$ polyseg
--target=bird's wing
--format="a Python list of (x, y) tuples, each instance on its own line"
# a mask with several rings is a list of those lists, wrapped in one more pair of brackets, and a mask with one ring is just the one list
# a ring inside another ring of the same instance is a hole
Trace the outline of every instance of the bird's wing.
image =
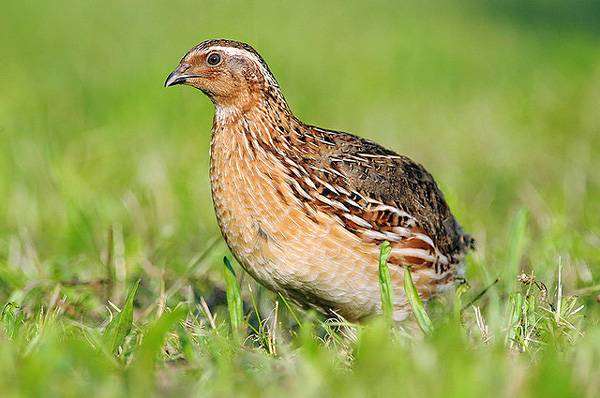
[(472, 243), (470, 237), (462, 232), (432, 176), (420, 165), (405, 157), (388, 150), (375, 143), (344, 133), (334, 132), (313, 128), (311, 136), (317, 140), (313, 145), (318, 151), (307, 151), (301, 163), (310, 168), (309, 178), (298, 178), (294, 187), (301, 195), (312, 199), (308, 205), (319, 207), (338, 218), (345, 228), (369, 242), (377, 244), (387, 241), (392, 245), (391, 263), (421, 267), (430, 267), (441, 273), (460, 260)]

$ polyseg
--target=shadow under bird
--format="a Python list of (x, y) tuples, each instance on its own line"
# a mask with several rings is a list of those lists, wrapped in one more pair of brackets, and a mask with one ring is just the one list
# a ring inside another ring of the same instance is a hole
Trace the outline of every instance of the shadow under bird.
[(394, 320), (404, 320), (410, 311), (403, 287), (403, 273), (409, 269), (418, 292), (425, 300), (452, 286), (461, 275), (464, 256), (473, 245), (472, 239), (462, 231), (433, 178), (420, 164), (368, 140), (346, 133), (307, 125), (293, 115), (276, 80), (262, 57), (249, 44), (220, 39), (204, 41), (187, 52), (165, 83), (167, 87), (182, 84), (197, 88), (209, 97), (216, 109), (212, 127), (210, 176), (212, 195), (217, 219), (225, 241), (242, 267), (260, 283), (305, 307), (312, 307), (330, 315), (334, 311), (351, 321), (358, 321), (381, 311), (378, 265), (379, 246), (387, 240), (392, 247), (389, 265), (393, 289)]

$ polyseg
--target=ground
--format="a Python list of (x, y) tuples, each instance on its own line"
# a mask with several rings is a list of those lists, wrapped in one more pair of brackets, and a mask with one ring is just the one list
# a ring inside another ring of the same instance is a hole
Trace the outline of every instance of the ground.
[[(357, 396), (598, 396), (600, 392), (600, 83), (600, 7), (593, 1), (574, 6), (558, 1), (443, 2), (426, 5), (378, 1), (366, 3), (308, 1), (299, 3), (243, 2), (82, 2), (62, 0), (54, 2), (7, 2), (0, 13), (0, 306), (0, 390), (3, 396), (122, 396), (126, 395)], [(207, 167), (212, 104), (192, 88), (162, 89), (164, 79), (191, 45), (217, 36), (253, 43), (270, 65), (294, 111), (306, 122), (361, 135), (379, 142), (424, 164), (437, 179), (459, 221), (477, 239), (478, 250), (468, 258), (466, 274), (470, 289), (449, 294), (426, 308), (434, 330), (424, 335), (413, 322), (392, 331), (380, 319), (359, 327), (302, 311), (258, 286), (235, 263), (236, 283), (227, 285), (222, 257), (229, 255), (217, 229), (210, 199)], [(243, 304), (241, 321), (232, 302), (238, 284)]]

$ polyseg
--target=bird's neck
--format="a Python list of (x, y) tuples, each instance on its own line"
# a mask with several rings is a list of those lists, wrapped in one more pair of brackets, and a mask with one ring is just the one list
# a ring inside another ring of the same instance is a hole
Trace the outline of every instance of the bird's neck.
[(285, 99), (278, 86), (265, 85), (263, 86), (249, 86), (242, 88), (234, 94), (226, 97), (210, 97), (215, 106), (215, 121), (220, 124), (224, 125), (238, 122), (243, 119), (253, 119), (262, 113), (269, 112), (278, 112), (284, 114), (292, 114), (290, 109)]
[(215, 103), (216, 112), (213, 124), (213, 135), (223, 135), (229, 140), (243, 139), (248, 140), (251, 145), (255, 141), (263, 147), (273, 146), (279, 142), (287, 142), (289, 137), (302, 124), (295, 118), (283, 96), (272, 96), (264, 95), (256, 98), (251, 102), (247, 101), (231, 104)]

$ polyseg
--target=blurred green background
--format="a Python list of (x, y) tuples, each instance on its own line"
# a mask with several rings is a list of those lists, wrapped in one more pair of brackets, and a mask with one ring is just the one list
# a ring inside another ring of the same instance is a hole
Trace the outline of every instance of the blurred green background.
[[(163, 80), (190, 47), (208, 38), (228, 38), (248, 42), (262, 54), (274, 73), (295, 113), (306, 122), (371, 138), (424, 164), (437, 180), (461, 223), (478, 240), (478, 251), (472, 257), (466, 274), (476, 291), (500, 276), (495, 305), (481, 302), (489, 317), (503, 323), (501, 305), (514, 287), (514, 276), (523, 269), (552, 287), (561, 262), (565, 293), (585, 289), (582, 334), (596, 333), (600, 312), (593, 287), (600, 284), (600, 1), (525, 1), (397, 2), (304, 1), (300, 2), (234, 1), (229, 2), (64, 1), (3, 2), (0, 23), (0, 303), (16, 303), (35, 329), (54, 293), (72, 306), (59, 317), (97, 327), (105, 317), (108, 298), (120, 305), (129, 282), (143, 278), (136, 306), (142, 312), (175, 283), (182, 286), (166, 305), (182, 301), (194, 306), (201, 296), (222, 303), (217, 294), (223, 287), (220, 260), (227, 248), (219, 241), (199, 266), (188, 264), (219, 235), (211, 205), (208, 175), (208, 150), (213, 109), (207, 98), (188, 87), (162, 88)], [(37, 334), (33, 333), (19, 346), (6, 336), (0, 345), (18, 347), (0, 351), (15, 366), (7, 380), (25, 380), (26, 370), (19, 371), (23, 353)], [(511, 269), (509, 247), (520, 214), (527, 214), (522, 254)], [(108, 280), (109, 286), (94, 290), (79, 283)], [(50, 368), (47, 378), (61, 377), (61, 371)], [(44, 386), (44, 370), (39, 370), (37, 383)], [(36, 369), (48, 365), (41, 356)], [(588, 361), (592, 378), (595, 359)]]

